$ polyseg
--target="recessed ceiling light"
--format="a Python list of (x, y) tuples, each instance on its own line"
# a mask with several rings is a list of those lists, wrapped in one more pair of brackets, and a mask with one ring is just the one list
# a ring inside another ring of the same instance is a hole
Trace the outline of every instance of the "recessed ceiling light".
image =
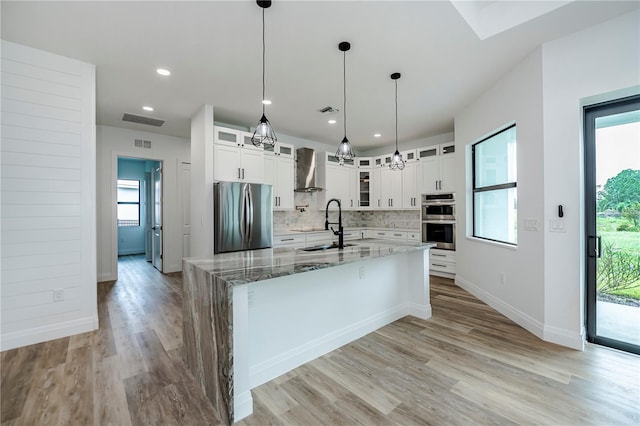
[(335, 124), (336, 122), (336, 120), (332, 119), (327, 121), (329, 122), (327, 123), (331, 124)]
[(151, 112), (154, 111), (154, 108), (149, 106), (143, 106), (143, 108), (142, 106), (143, 110)]
[(377, 133), (373, 135), (373, 136), (377, 138), (382, 136), (380, 135), (382, 134)]
[(159, 74), (164, 76), (168, 76), (172, 73), (170, 71), (165, 69), (159, 68), (155, 71)]
[(261, 102), (265, 105), (271, 105), (272, 103), (273, 102), (267, 99), (265, 99)]

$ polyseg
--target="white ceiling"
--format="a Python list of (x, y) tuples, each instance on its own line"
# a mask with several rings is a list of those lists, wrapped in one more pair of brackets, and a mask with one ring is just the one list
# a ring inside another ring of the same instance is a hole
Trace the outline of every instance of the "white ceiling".
[[(548, 13), (511, 28), (499, 28), (482, 41), (450, 1), (276, 1), (266, 10), (267, 98), (273, 101), (266, 112), (276, 132), (335, 145), (342, 137), (342, 112), (333, 116), (339, 123), (327, 125), (329, 117), (316, 111), (328, 105), (342, 109), (342, 55), (337, 46), (340, 41), (351, 41), (352, 47), (347, 56), (348, 137), (360, 151), (394, 142), (394, 83), (389, 77), (392, 72), (402, 72), (399, 82), (399, 141), (408, 141), (453, 131), (453, 116), (543, 42), (574, 32), (638, 8), (638, 1), (575, 1), (558, 8), (547, 7)], [(149, 131), (189, 138), (191, 117), (205, 103), (213, 104), (216, 121), (247, 127), (255, 126), (261, 113), (261, 10), (254, 1), (138, 2), (118, 1), (28, 2), (1, 1), (1, 38), (96, 64), (98, 124)], [(161, 128), (122, 122), (124, 112), (167, 120)], [(496, 14), (496, 6), (503, 4), (507, 15), (515, 6), (526, 7), (538, 2), (485, 2)], [(154, 72), (157, 67), (169, 68), (173, 74), (163, 78)], [(141, 110), (144, 104), (156, 108), (151, 114)], [(373, 133), (382, 133), (382, 138), (373, 138)]]

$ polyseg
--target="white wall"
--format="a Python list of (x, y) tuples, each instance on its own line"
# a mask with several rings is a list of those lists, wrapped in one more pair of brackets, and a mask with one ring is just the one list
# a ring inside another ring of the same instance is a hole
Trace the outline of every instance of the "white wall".
[[(0, 255), (1, 329), (0, 349), (5, 350), (97, 329), (96, 254), (95, 157), (96, 153), (95, 116), (95, 66), (24, 46), (2, 41), (1, 80), (2, 84), (1, 165), (1, 229)], [(62, 292), (63, 300), (54, 302), (54, 292)]]
[(204, 104), (192, 119), (191, 124), (191, 149), (190, 153), (191, 171), (191, 207), (190, 211), (191, 219), (191, 238), (190, 255), (194, 257), (209, 255), (213, 253), (214, 246), (213, 201), (213, 141), (214, 137), (213, 126), (213, 106)]
[[(189, 140), (142, 131), (137, 131), (107, 126), (97, 126), (97, 195), (98, 217), (98, 281), (117, 280), (117, 245), (116, 206), (117, 157), (141, 158), (162, 161), (164, 169), (163, 184), (163, 229), (164, 235), (163, 262), (163, 272), (181, 271), (182, 261), (182, 221), (178, 190), (178, 169), (181, 162), (188, 162), (190, 155)], [(151, 149), (134, 147), (134, 139), (150, 140), (152, 145)]]
[[(560, 343), (583, 333), (584, 309), (583, 299), (585, 272), (583, 177), (582, 106), (594, 103), (640, 93), (640, 12), (636, 11), (558, 40), (545, 44), (543, 49), (544, 148), (545, 288), (545, 339)], [(561, 203), (564, 207), (567, 233), (552, 233), (548, 231), (550, 219), (557, 219), (557, 207)]]
[[(534, 218), (541, 222), (543, 217), (543, 185), (542, 106), (542, 53), (539, 48), (526, 58), (492, 87), (455, 117), (456, 165), (456, 184), (458, 216), (456, 282), (498, 310), (537, 335), (542, 337), (544, 316), (543, 231), (526, 231), (523, 226), (525, 218)], [(518, 243), (516, 248), (469, 237), (472, 233), (472, 207), (470, 195), (471, 185), (470, 166), (471, 158), (470, 145), (484, 137), (515, 122), (516, 123), (517, 145)], [(505, 273), (505, 284), (501, 283), (501, 273)]]
[[(640, 93), (640, 12), (636, 11), (604, 23), (545, 44), (502, 78), (490, 89), (457, 115), (455, 121), (457, 176), (457, 193), (467, 193), (470, 187), (470, 154), (462, 148), (510, 120), (516, 122), (518, 143), (518, 248), (511, 249), (466, 238), (471, 213), (469, 200), (459, 197), (459, 211), (466, 217), (459, 217), (457, 268), (456, 282), (543, 339), (577, 349), (584, 348), (584, 239), (582, 106), (596, 102)], [(566, 233), (549, 232), (549, 221), (556, 218), (558, 204), (564, 205)], [(539, 219), (540, 231), (524, 231), (522, 222), (528, 218)], [(505, 270), (506, 284), (500, 285), (499, 274)]]

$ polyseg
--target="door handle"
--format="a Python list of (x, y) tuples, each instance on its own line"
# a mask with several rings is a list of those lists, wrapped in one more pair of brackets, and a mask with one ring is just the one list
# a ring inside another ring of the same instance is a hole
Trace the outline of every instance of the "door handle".
[[(601, 236), (589, 236), (588, 239), (589, 239), (588, 244), (588, 256), (592, 258), (601, 258), (602, 254), (602, 251)], [(593, 240), (593, 246), (591, 243)]]
[(245, 179), (245, 170), (246, 169), (242, 168), (242, 179)]
[(597, 242), (597, 258), (601, 258), (602, 256), (602, 243), (601, 236), (597, 236), (596, 238)]

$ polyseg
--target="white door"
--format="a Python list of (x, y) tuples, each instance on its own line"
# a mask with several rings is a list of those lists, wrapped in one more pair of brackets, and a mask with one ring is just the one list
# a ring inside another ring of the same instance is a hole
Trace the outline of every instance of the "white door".
[(152, 262), (155, 268), (162, 272), (162, 250), (163, 246), (162, 241), (162, 168), (158, 167), (152, 171), (153, 177), (153, 225)]
[(181, 163), (181, 194), (182, 216), (182, 257), (190, 257), (190, 245), (191, 229), (190, 220), (191, 216), (190, 212), (191, 202), (190, 198), (191, 180), (191, 163)]
[(153, 225), (152, 220), (153, 222), (153, 197), (152, 172), (145, 172), (144, 190), (145, 198), (144, 200), (145, 208), (145, 259), (148, 263), (152, 261), (152, 251), (153, 231), (152, 229)]

